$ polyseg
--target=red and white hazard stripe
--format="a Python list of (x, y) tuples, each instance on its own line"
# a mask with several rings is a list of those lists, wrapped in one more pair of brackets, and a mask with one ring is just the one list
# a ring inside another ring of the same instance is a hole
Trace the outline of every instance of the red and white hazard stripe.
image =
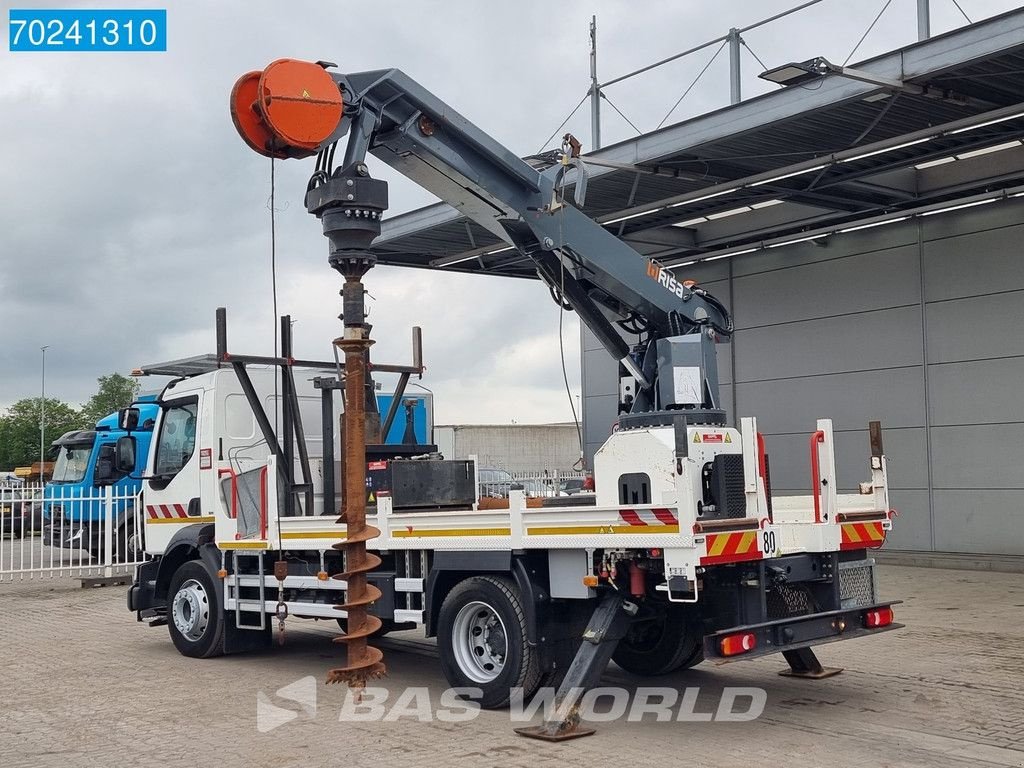
[(623, 524), (630, 526), (662, 526), (667, 525), (678, 526), (678, 518), (667, 508), (638, 510), (632, 509), (619, 509), (619, 517)]
[(180, 504), (161, 504), (159, 505), (146, 505), (147, 518), (154, 520), (159, 519), (168, 519), (187, 518), (187, 510), (185, 506)]

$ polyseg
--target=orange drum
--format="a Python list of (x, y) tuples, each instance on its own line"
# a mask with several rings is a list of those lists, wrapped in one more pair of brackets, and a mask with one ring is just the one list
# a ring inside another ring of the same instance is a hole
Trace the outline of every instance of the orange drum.
[(261, 72), (248, 72), (239, 79), (232, 90), (230, 108), (233, 121), (241, 137), (252, 149), (266, 156), (302, 158), (315, 154), (333, 134), (341, 121), (344, 107), (338, 85), (323, 67), (315, 63), (291, 59), (280, 59), (273, 62)]

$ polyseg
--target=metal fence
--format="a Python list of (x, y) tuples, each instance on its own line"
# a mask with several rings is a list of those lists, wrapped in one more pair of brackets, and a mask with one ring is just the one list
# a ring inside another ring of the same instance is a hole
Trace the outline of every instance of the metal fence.
[(38, 485), (0, 488), (0, 582), (38, 578), (70, 577), (91, 578), (132, 574), (136, 566), (146, 559), (142, 537), (144, 533), (142, 495), (109, 487), (86, 490), (52, 484), (45, 488)]
[(552, 497), (573, 495), (582, 491), (586, 473), (574, 470), (562, 471), (521, 471), (511, 472), (499, 469), (480, 469), (478, 473), (479, 497), (503, 498), (508, 496), (512, 485), (521, 485), (527, 497)]

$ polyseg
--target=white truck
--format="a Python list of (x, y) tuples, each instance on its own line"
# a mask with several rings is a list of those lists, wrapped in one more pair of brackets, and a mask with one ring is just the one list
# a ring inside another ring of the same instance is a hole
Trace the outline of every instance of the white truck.
[[(882, 545), (893, 522), (880, 426), (873, 422), (866, 480), (855, 493), (838, 493), (832, 424), (825, 418), (809, 426), (810, 494), (773, 496), (766, 447), (753, 417), (730, 426), (719, 399), (715, 348), (735, 330), (728, 309), (709, 292), (641, 255), (581, 210), (588, 172), (577, 141), (567, 134), (559, 151), (531, 166), (397, 69), (345, 74), (329, 71), (333, 65), (284, 59), (240, 78), (231, 96), (234, 123), (251, 149), (274, 158), (318, 156), (305, 199), (331, 244), (329, 264), (344, 275), (343, 304), (346, 398), (358, 397), (370, 343), (361, 278), (386, 252), (372, 249), (387, 202), (387, 184), (369, 176), (368, 152), (417, 181), (499, 239), (479, 255), (530, 261), (558, 305), (576, 311), (620, 366), (619, 426), (593, 458), (595, 493), (542, 506), (514, 488), (505, 501), (477, 497), (473, 463), (441, 460), (424, 444), (396, 457), (363, 449), (359, 405), (348, 413), (346, 517), (335, 520), (334, 489), (324, 490), (326, 516), (318, 512), (294, 390), (296, 363), (287, 352), (269, 362), (278, 368), (287, 406), (279, 438), (242, 358), (230, 354), (219, 322), (217, 365), (227, 367), (180, 379), (164, 390), (145, 488), (147, 550), (155, 557), (139, 569), (128, 603), (141, 619), (167, 624), (176, 647), (188, 656), (205, 657), (267, 644), (273, 617), (341, 618), (350, 610), (354, 627), (340, 639), (347, 644), (348, 665), (330, 676), (357, 686), (382, 670), (381, 652), (366, 645), (368, 635), (417, 624), (437, 640), (442, 669), (452, 686), (480, 688), (482, 707), (502, 707), (516, 687), (528, 696), (543, 684), (558, 684), (557, 701), (595, 684), (610, 658), (637, 675), (659, 675), (708, 660), (723, 662), (782, 652), (795, 675), (821, 677), (837, 671), (821, 667), (810, 647), (894, 629), (892, 603), (878, 600), (871, 549)], [(572, 706), (528, 735), (556, 739), (582, 734)], [(342, 164), (334, 169), (335, 146), (348, 133)], [(321, 448), (334, 453), (334, 439), (325, 428)]]
[[(891, 604), (877, 600), (871, 550), (880, 546), (893, 525), (879, 431), (872, 425), (873, 447), (862, 494), (837, 494), (831, 423), (822, 419), (812, 429), (810, 456), (821, 490), (804, 496), (770, 497), (767, 486), (766, 453), (754, 419), (742, 419), (740, 428), (700, 425), (686, 427), (684, 458), (677, 457), (674, 429), (656, 427), (615, 432), (594, 459), (595, 497), (558, 497), (558, 507), (528, 507), (523, 491), (512, 489), (507, 509), (485, 509), (477, 502), (473, 463), (407, 458), (375, 461), (393, 464), (453, 464), (463, 481), (448, 497), (427, 502), (380, 493), (367, 521), (382, 532), (370, 545), (383, 562), (368, 578), (382, 593), (371, 610), (388, 629), (420, 625), (438, 640), (442, 669), (452, 686), (479, 686), (485, 708), (506, 705), (513, 687), (523, 687), (527, 694), (564, 673), (601, 593), (611, 588), (627, 596), (638, 608), (613, 654), (620, 667), (640, 675), (658, 675), (708, 659), (723, 661), (783, 652), (797, 671), (820, 672), (809, 646), (894, 629)], [(341, 619), (345, 582), (328, 576), (345, 570), (336, 546), (347, 534), (330, 506), (324, 514), (322, 472), (314, 472), (314, 505), (306, 510), (303, 493), (297, 494), (294, 514), (286, 515), (276, 456), (260, 434), (258, 422), (234, 369), (224, 366), (176, 379), (164, 389), (144, 482), (145, 549), (154, 558), (141, 566), (129, 594), (129, 608), (152, 625), (167, 624), (173, 644), (186, 656), (207, 657), (267, 646), (282, 601), (290, 618)], [(263, 404), (273, 403), (274, 369), (255, 369), (249, 375)], [(300, 395), (308, 436), (321, 433), (319, 402)], [(322, 456), (322, 444), (307, 437), (312, 463)], [(273, 562), (289, 561), (287, 577), (275, 579)]]

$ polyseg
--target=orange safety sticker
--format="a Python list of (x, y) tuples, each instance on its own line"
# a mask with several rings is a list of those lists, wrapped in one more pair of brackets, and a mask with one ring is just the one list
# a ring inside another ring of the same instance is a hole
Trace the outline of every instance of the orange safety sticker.
[(847, 523), (841, 525), (841, 549), (852, 549), (874, 547), (880, 546), (885, 540), (885, 532), (882, 521), (875, 522)]
[(707, 555), (701, 558), (701, 564), (711, 564), (735, 562), (758, 559), (762, 557), (757, 541), (758, 531), (741, 531), (739, 532), (715, 533), (707, 533), (706, 540)]

